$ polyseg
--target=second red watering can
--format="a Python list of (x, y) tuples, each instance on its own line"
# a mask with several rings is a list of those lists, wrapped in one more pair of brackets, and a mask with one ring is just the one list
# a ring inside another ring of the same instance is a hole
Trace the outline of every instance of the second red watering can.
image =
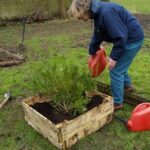
[(134, 131), (143, 131), (150, 130), (150, 103), (142, 103), (140, 104), (136, 107), (132, 113), (130, 120), (127, 122), (127, 126), (129, 130)]
[(138, 105), (137, 105), (133, 111), (129, 120), (127, 120), (117, 116), (114, 113), (114, 117), (118, 120), (125, 124), (130, 131), (137, 132), (145, 131), (150, 130), (150, 103), (142, 103)]
[(88, 62), (88, 66), (91, 72), (93, 78), (99, 76), (104, 70), (107, 65), (107, 61), (106, 54), (104, 47), (100, 47), (100, 48), (96, 53), (95, 55), (90, 56)]

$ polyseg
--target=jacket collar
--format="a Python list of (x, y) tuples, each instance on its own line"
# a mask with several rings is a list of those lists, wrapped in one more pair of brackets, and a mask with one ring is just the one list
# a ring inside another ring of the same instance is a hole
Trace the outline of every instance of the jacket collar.
[(97, 14), (98, 14), (100, 9), (102, 6), (102, 2), (101, 2), (97, 0), (92, 0), (90, 5), (91, 19), (94, 19)]

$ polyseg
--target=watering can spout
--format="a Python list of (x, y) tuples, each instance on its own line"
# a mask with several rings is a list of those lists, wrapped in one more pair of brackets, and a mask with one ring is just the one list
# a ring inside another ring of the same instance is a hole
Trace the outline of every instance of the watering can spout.
[(88, 60), (88, 65), (89, 69), (91, 72), (93, 78), (97, 77), (103, 72), (107, 65), (107, 61), (106, 54), (104, 47), (100, 47), (100, 48), (96, 53), (95, 55), (91, 55)]

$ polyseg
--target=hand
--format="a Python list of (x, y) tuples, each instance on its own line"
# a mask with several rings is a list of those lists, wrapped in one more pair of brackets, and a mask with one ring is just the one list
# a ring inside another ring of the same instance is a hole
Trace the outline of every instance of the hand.
[(108, 67), (110, 70), (114, 68), (117, 62), (117, 61), (112, 60), (114, 59), (109, 58), (108, 65)]

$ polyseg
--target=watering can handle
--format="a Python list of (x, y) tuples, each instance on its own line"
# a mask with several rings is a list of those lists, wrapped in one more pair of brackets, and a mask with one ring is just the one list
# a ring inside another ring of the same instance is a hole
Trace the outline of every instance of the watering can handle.
[(143, 103), (139, 104), (134, 110), (133, 113), (135, 113), (145, 109), (148, 107), (150, 107), (150, 103)]
[(104, 47), (100, 46), (97, 52), (104, 51), (104, 55), (106, 56), (106, 52)]
[[(106, 56), (106, 52), (104, 47), (100, 46), (99, 48), (95, 55), (91, 55), (90, 57), (93, 59), (97, 56), (96, 55), (97, 54), (102, 51), (104, 51), (105, 58)], [(91, 61), (93, 60), (90, 59), (88, 60), (89, 66), (90, 66), (92, 62)], [(90, 60), (90, 61), (89, 62), (89, 60)]]

